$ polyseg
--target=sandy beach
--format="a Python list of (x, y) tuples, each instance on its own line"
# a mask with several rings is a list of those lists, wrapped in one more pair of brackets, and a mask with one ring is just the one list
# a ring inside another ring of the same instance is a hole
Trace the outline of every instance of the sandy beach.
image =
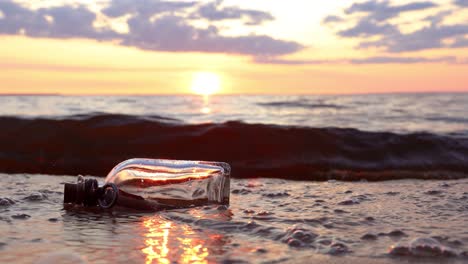
[(46, 263), (53, 259), (81, 261), (85, 263), (175, 263), (210, 263), (214, 262), (235, 263), (301, 263), (315, 261), (330, 263), (466, 263), (468, 256), (467, 204), (468, 196), (468, 180), (426, 181), (412, 179), (381, 182), (307, 182), (267, 179), (232, 180), (230, 207), (210, 206), (156, 212), (152, 213), (133, 211), (123, 208), (115, 208), (111, 211), (63, 206), (63, 183), (76, 181), (76, 177), (20, 174), (0, 174), (0, 208), (0, 234), (0, 262), (35, 263)]

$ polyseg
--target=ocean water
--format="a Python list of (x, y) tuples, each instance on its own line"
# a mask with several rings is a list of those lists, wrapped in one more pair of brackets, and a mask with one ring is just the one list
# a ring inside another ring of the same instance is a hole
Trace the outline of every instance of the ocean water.
[[(468, 256), (468, 94), (392, 94), (387, 95), (305, 96), (139, 96), (0, 96), (0, 263), (347, 263), (467, 263)], [(102, 179), (117, 163), (130, 158), (155, 158), (220, 161), (231, 164), (230, 207), (211, 205), (183, 209), (142, 212), (129, 208), (99, 209), (63, 205), (63, 186), (65, 182), (75, 182), (77, 174)]]
[(468, 94), (392, 94), (388, 95), (296, 96), (148, 96), (0, 96), (0, 171), (11, 173), (81, 174), (103, 176), (117, 163), (134, 157), (224, 161), (232, 165), (234, 178), (269, 177), (304, 180), (326, 180), (330, 179), (353, 180), (385, 180), (411, 177), (429, 179), (467, 177), (468, 166)]
[(353, 128), (366, 131), (393, 132), (401, 133), (424, 132), (441, 134), (468, 135), (468, 93), (456, 93), (454, 94), (380, 94), (358, 95), (229, 95), (220, 95), (205, 97), (192, 95), (178, 96), (0, 96), (0, 116), (58, 118), (64, 118), (76, 115), (121, 114), (139, 117), (158, 116), (172, 119), (189, 124), (195, 124), (211, 122), (220, 123), (231, 121), (241, 121), (246, 123), (269, 124), (288, 126)]

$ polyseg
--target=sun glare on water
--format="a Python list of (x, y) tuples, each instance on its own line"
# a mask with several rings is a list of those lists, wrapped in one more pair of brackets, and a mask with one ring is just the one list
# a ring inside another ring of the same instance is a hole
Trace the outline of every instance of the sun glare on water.
[(198, 72), (194, 74), (194, 76), (192, 82), (191, 90), (195, 93), (200, 95), (204, 95), (206, 96), (214, 94), (220, 91), (221, 82), (219, 77), (217, 74), (210, 72)]

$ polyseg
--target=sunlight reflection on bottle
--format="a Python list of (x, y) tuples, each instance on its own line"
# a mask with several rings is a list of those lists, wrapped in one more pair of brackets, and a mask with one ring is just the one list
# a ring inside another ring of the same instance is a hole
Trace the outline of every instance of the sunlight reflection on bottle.
[(172, 222), (155, 218), (149, 218), (144, 220), (142, 224), (145, 230), (145, 238), (144, 243), (146, 247), (141, 250), (146, 256), (146, 264), (155, 263), (166, 264), (175, 262), (180, 263), (208, 263), (207, 258), (209, 254), (208, 249), (205, 245), (207, 241), (192, 238), (194, 232), (188, 225), (178, 225)]

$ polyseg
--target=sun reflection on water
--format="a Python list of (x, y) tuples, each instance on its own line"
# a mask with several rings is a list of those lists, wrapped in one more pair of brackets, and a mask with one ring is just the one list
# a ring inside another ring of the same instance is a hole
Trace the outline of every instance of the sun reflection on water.
[(212, 111), (210, 107), (210, 96), (208, 95), (203, 95), (203, 107), (201, 109), (201, 113), (206, 114), (210, 114)]
[[(179, 240), (183, 246), (182, 246), (184, 251), (181, 256), (181, 263), (197, 263), (201, 264), (208, 263), (206, 259), (208, 257), (209, 253), (207, 248), (203, 246), (204, 242), (198, 239), (195, 240), (190, 238), (185, 237), (183, 238), (179, 238)], [(193, 230), (187, 226), (183, 226), (183, 233), (187, 235), (193, 235)]]
[(145, 237), (144, 242), (145, 248), (141, 249), (141, 253), (145, 254), (147, 264), (154, 263), (166, 264), (175, 262), (180, 263), (196, 263), (203, 264), (208, 263), (207, 258), (209, 255), (208, 249), (205, 245), (207, 241), (193, 238), (194, 232), (188, 225), (178, 225), (170, 221), (153, 218), (148, 218), (142, 222)]
[(146, 256), (146, 264), (155, 263), (167, 264), (171, 262), (168, 258), (169, 249), (168, 245), (170, 230), (172, 223), (168, 221), (160, 223), (157, 222), (153, 219), (148, 219), (143, 222), (144, 226), (147, 230), (145, 242), (146, 248), (142, 249), (142, 251)]
[(207, 114), (211, 113), (211, 109), (210, 108), (205, 106), (205, 107), (202, 108), (201, 111), (203, 114)]

